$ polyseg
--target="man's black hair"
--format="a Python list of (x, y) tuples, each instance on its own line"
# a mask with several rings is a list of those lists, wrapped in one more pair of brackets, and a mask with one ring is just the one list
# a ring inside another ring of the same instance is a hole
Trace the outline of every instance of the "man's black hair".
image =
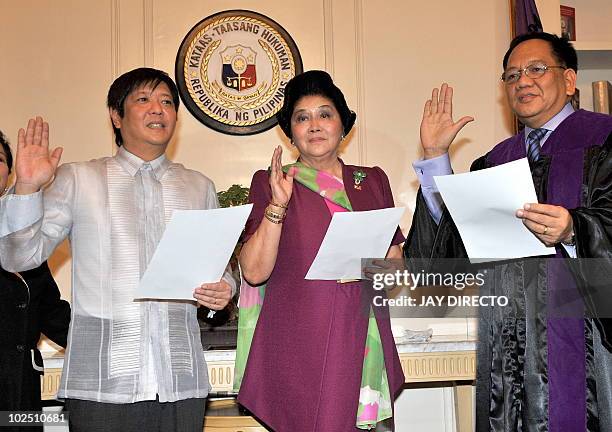
[(552, 55), (554, 56), (561, 66), (578, 71), (578, 63), (576, 51), (568, 39), (552, 34), (544, 32), (533, 32), (520, 35), (514, 38), (511, 42), (508, 50), (503, 59), (503, 69), (505, 70), (507, 66), (508, 60), (513, 50), (520, 44), (526, 41), (535, 39), (547, 41), (551, 48)]
[[(150, 85), (155, 89), (160, 83), (164, 83), (169, 87), (174, 104), (174, 109), (178, 112), (180, 102), (177, 87), (173, 80), (163, 71), (151, 68), (137, 68), (122, 75), (113, 82), (108, 92), (107, 103), (108, 108), (115, 110), (122, 119), (125, 113), (124, 108), (126, 99), (130, 93), (143, 85)], [(116, 145), (120, 147), (123, 143), (120, 129), (113, 124)]]

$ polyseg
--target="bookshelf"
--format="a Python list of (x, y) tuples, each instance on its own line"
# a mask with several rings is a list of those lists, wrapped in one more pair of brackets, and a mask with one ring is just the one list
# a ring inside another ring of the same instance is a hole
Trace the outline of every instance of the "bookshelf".
[(612, 0), (591, 0), (587, 2), (583, 0), (537, 0), (537, 5), (540, 12), (545, 31), (560, 34), (560, 5), (575, 7), (576, 33), (576, 40), (573, 44), (577, 51), (579, 68), (577, 86), (580, 91), (580, 104), (583, 109), (593, 110), (592, 88), (590, 84), (594, 81), (605, 80), (612, 82), (612, 27), (610, 23), (612, 16)]

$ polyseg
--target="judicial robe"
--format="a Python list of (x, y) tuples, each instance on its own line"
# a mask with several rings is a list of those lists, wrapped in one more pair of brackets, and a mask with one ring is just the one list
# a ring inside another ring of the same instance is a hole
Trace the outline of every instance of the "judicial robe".
[[(480, 308), (476, 393), (476, 431), (612, 431), (612, 357), (610, 350), (612, 327), (606, 318), (606, 305), (599, 305), (582, 287), (559, 259), (523, 259), (490, 264), (487, 272), (486, 295), (508, 296), (509, 306)], [(599, 258), (612, 259), (612, 117), (580, 110), (568, 116), (551, 134), (542, 147), (540, 159), (531, 167), (539, 202), (562, 206), (568, 209), (573, 220), (578, 258)], [(449, 212), (445, 209), (438, 226), (431, 217), (419, 189), (413, 222), (404, 250), (405, 256), (413, 258), (462, 258), (468, 256)], [(526, 157), (524, 136), (522, 132), (499, 144), (472, 164), (472, 170), (483, 169)], [(569, 313), (553, 313), (577, 297), (596, 318), (582, 318), (582, 313)], [(563, 246), (557, 245), (557, 258), (568, 256)]]

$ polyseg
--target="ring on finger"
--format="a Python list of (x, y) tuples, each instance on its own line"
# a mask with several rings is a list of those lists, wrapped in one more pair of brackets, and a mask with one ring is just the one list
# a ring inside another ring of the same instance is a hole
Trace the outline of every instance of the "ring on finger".
[(544, 229), (542, 233), (542, 235), (546, 235), (548, 231), (548, 227), (545, 225), (544, 224)]

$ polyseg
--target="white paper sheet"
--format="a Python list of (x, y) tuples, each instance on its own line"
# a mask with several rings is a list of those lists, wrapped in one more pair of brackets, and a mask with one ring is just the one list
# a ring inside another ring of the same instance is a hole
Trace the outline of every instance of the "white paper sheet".
[(318, 252), (305, 278), (315, 280), (361, 279), (361, 258), (384, 258), (403, 214), (406, 208), (389, 208), (385, 209), (357, 212), (348, 212), (334, 213), (326, 234)]
[(252, 208), (252, 204), (234, 207), (206, 210), (188, 210), (174, 211), (154, 254), (134, 294), (134, 298), (193, 300), (193, 290), (203, 283), (212, 283), (220, 281), (236, 244)]
[(495, 167), (463, 174), (443, 176), (433, 176), (443, 199), (459, 231), (469, 257), (473, 261), (485, 261), (554, 254), (555, 248), (547, 247), (524, 226), (521, 220), (514, 215), (526, 203), (538, 203), (527, 159), (525, 158)]

